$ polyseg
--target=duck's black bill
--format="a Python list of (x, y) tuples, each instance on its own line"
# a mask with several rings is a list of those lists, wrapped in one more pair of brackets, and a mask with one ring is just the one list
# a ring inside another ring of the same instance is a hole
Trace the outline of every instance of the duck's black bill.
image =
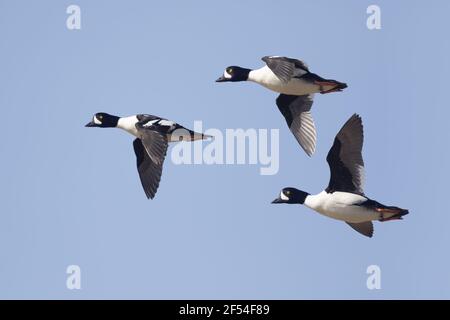
[(87, 127), (94, 127), (97, 125), (92, 121), (88, 123), (84, 126)]
[(270, 203), (275, 204), (284, 203), (284, 201), (282, 199), (278, 198), (277, 198)]
[(225, 82), (229, 80), (223, 76), (219, 77), (215, 82)]

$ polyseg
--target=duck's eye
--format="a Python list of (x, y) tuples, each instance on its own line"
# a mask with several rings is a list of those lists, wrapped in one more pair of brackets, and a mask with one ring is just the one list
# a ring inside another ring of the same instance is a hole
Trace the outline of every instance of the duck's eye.
[(232, 74), (233, 73), (233, 69), (231, 68), (227, 68), (227, 71), (226, 69), (227, 73)]
[(288, 196), (291, 194), (291, 190), (290, 192), (289, 190), (284, 193)]
[(97, 117), (99, 120), (103, 120), (103, 115), (97, 115)]

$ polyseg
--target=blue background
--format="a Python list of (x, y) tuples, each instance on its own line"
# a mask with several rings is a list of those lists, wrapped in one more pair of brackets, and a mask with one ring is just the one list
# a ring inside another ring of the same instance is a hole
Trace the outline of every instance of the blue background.
[[(450, 298), (450, 281), (448, 189), (449, 172), (448, 85), (450, 47), (448, 17), (450, 2), (446, 1), (298, 1), (189, 1), (0, 1), (0, 105), (1, 109), (0, 224), (0, 298), (104, 298), (197, 299), (234, 298), (277, 299), (328, 298)], [(162, 116), (192, 128), (194, 120), (202, 120), (204, 128), (280, 128), (280, 172), (275, 176), (261, 176), (256, 165), (178, 165), (166, 161), (160, 188), (154, 201), (146, 200), (137, 175), (131, 136), (117, 130), (83, 128), (98, 110), (120, 115), (147, 113)], [(294, 186), (312, 193), (320, 192), (328, 183), (329, 171), (325, 158), (336, 133), (354, 111), (363, 117), (365, 129), (366, 194), (381, 202), (408, 208), (411, 213), (402, 221), (376, 223), (374, 239), (364, 238), (342, 223), (321, 216), (302, 206), (270, 205), (283, 186)], [(318, 131), (317, 153), (310, 160), (295, 142), (274, 102), (276, 94), (251, 83), (219, 84), (214, 82), (228, 64), (254, 68), (264, 65), (259, 57), (275, 54), (305, 59), (314, 73), (350, 84), (344, 92), (316, 96), (313, 112)], [(71, 31), (66, 28), (66, 9), (71, 3), (81, 6), (82, 30)], [(366, 7), (374, 3), (381, 7), (382, 30), (369, 31), (366, 26)], [(82, 267), (82, 290), (66, 289), (66, 268), (73, 263)], [(375, 263), (382, 271), (381, 290), (366, 289), (366, 268)]]

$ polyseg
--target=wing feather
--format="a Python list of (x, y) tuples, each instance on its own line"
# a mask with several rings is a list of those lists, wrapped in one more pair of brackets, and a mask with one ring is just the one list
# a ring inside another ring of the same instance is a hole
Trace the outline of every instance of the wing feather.
[(148, 130), (148, 132), (142, 133), (140, 138), (135, 139), (133, 143), (137, 161), (137, 167), (142, 186), (146, 194), (147, 198), (153, 199), (159, 186), (162, 173), (163, 165), (168, 146), (167, 139), (159, 133), (155, 131)]
[(354, 114), (344, 125), (335, 138), (334, 143), (327, 156), (327, 161), (330, 168), (330, 181), (326, 191), (330, 193), (337, 191), (348, 192), (364, 195), (363, 187), (364, 181), (364, 163), (362, 155), (363, 140), (364, 140), (362, 120), (359, 115)]
[(360, 223), (355, 223), (345, 222), (356, 231), (363, 235), (371, 238), (373, 235), (374, 230), (373, 225), (374, 224), (370, 221), (366, 222)]
[(289, 82), (292, 77), (299, 77), (309, 72), (307, 65), (303, 61), (295, 59), (285, 57), (275, 56), (266, 56), (262, 58), (262, 59), (266, 64), (279, 79), (283, 82)]
[(313, 103), (313, 94), (300, 96), (287, 95), (281, 94), (276, 101), (278, 108), (285, 118), (289, 128), (304, 151), (310, 156), (315, 152), (316, 144), (316, 131), (314, 121), (310, 110)]

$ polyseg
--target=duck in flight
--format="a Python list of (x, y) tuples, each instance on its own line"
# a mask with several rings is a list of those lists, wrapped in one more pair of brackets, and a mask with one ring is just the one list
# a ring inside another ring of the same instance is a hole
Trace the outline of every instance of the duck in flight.
[(364, 164), (362, 156), (363, 136), (362, 119), (355, 113), (345, 124), (336, 136), (334, 143), (327, 156), (327, 161), (330, 167), (331, 175), (328, 187), (318, 195), (311, 195), (306, 192), (291, 187), (282, 189), (278, 198), (271, 203), (303, 204), (321, 214), (345, 222), (356, 231), (368, 237), (373, 237), (373, 226), (372, 221), (381, 221), (400, 220), (404, 215), (409, 214), (408, 210), (382, 204), (365, 196), (363, 191), (364, 169)]
[(277, 106), (284, 117), (290, 130), (293, 134), (300, 145), (309, 157), (315, 152), (316, 142), (316, 131), (312, 115), (310, 111), (313, 103), (314, 94), (319, 93), (323, 94), (332, 92), (341, 91), (347, 87), (346, 84), (335, 80), (325, 79), (315, 74), (310, 72), (308, 66), (302, 61), (290, 58), (277, 56), (266, 56), (261, 59), (267, 64), (264, 67), (254, 70), (244, 68), (237, 66), (230, 66), (226, 68), (222, 76), (215, 81), (218, 82), (229, 82), (250, 81), (255, 82), (273, 91), (280, 93), (276, 101)]
[(141, 182), (147, 198), (153, 199), (157, 191), (161, 177), (163, 165), (169, 142), (188, 141), (200, 140), (212, 137), (188, 129), (172, 121), (151, 115), (144, 114), (140, 114), (127, 117), (120, 117), (101, 112), (103, 113), (96, 113), (86, 127), (119, 128), (124, 130), (136, 137), (133, 143), (134, 150), (137, 161), (137, 167)]

